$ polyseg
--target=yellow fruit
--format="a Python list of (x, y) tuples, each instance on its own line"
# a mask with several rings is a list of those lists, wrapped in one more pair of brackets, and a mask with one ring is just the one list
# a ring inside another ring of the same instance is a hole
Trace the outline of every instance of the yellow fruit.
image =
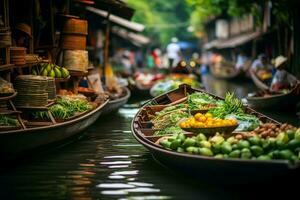
[(204, 122), (208, 119), (204, 116), (201, 116), (198, 121), (203, 122)]
[(196, 119), (201, 117), (203, 115), (200, 113), (195, 114), (194, 116)]
[(212, 118), (212, 114), (208, 113), (207, 114), (206, 112), (205, 117), (210, 118)]

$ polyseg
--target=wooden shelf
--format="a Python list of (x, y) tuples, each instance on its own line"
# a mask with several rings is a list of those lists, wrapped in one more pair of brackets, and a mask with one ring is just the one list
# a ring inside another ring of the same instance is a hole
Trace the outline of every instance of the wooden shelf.
[(5, 110), (0, 110), (0, 114), (3, 115), (11, 115), (20, 114), (23, 113), (19, 111)]
[(0, 71), (6, 71), (10, 70), (14, 68), (14, 64), (6, 64), (4, 65), (0, 65)]

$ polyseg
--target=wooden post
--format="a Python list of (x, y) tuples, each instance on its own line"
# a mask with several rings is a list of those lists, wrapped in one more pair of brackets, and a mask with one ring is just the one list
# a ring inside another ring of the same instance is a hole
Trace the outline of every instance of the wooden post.
[(107, 65), (109, 62), (109, 40), (110, 24), (109, 18), (110, 16), (110, 10), (108, 10), (107, 17), (106, 16), (107, 23), (105, 37), (104, 54), (104, 61), (102, 69), (102, 75), (101, 79), (104, 86), (106, 81), (105, 78), (105, 69)]

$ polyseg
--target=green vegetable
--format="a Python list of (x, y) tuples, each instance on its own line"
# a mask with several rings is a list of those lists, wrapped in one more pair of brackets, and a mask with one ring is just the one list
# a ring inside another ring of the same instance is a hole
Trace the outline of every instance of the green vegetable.
[(287, 147), (291, 150), (293, 150), (299, 147), (300, 147), (300, 139), (293, 139), (289, 141), (287, 145)]
[(161, 145), (166, 148), (170, 148), (171, 144), (171, 142), (167, 140), (162, 140), (160, 141), (160, 145)]
[(200, 141), (199, 144), (200, 147), (211, 148), (211, 143), (208, 141)]
[(292, 151), (288, 149), (284, 149), (286, 150), (281, 150), (279, 153), (279, 158), (283, 159), (290, 160), (293, 155), (294, 155)]
[(191, 154), (196, 150), (194, 149), (198, 149), (196, 147), (190, 146), (186, 148), (186, 151)]
[(295, 133), (294, 138), (296, 139), (300, 139), (300, 128), (298, 128)]
[(206, 141), (207, 139), (205, 135), (201, 133), (199, 134), (198, 134), (196, 138), (197, 138), (198, 141)]
[(184, 151), (185, 150), (181, 147), (178, 147), (177, 150), (177, 152), (183, 153)]
[(253, 155), (257, 157), (258, 156), (262, 155), (263, 153), (263, 149), (259, 146), (253, 145), (255, 146), (251, 146), (250, 149)]
[(210, 113), (215, 117), (223, 119), (228, 115), (231, 114), (239, 114), (244, 113), (243, 110), (243, 105), (241, 101), (239, 99), (235, 98), (234, 97), (234, 93), (227, 93), (223, 102), (219, 102), (218, 106), (209, 110), (209, 114)]
[(295, 133), (293, 130), (287, 130), (286, 133), (288, 136), (289, 140), (290, 140), (294, 139)]
[(262, 155), (257, 158), (259, 160), (272, 160), (270, 159), (272, 158), (267, 155)]
[(206, 147), (202, 148), (199, 148), (199, 154), (205, 156), (213, 156), (213, 152), (208, 148), (204, 148)]
[(282, 141), (283, 143), (287, 143), (289, 140), (288, 135), (286, 133), (282, 132), (278, 134), (276, 138), (277, 141)]
[(231, 144), (227, 142), (223, 142), (221, 146), (221, 149), (222, 153), (227, 154), (229, 154), (232, 150)]
[(191, 110), (195, 110), (202, 109), (204, 106), (209, 105), (213, 105), (217, 104), (217, 100), (208, 94), (199, 92), (194, 92), (196, 93), (189, 94), (188, 97), (188, 101), (189, 109)]
[(245, 148), (241, 150), (241, 158), (244, 159), (250, 159), (252, 155), (251, 151), (247, 148)]
[(18, 123), (17, 119), (13, 118), (9, 116), (3, 115), (0, 114), (0, 126), (18, 126), (19, 123)]
[(183, 143), (183, 148), (187, 148), (191, 146), (194, 146), (196, 142), (196, 140), (192, 138), (186, 138), (186, 139)]
[(229, 153), (229, 157), (234, 158), (239, 158), (241, 153), (241, 151), (237, 149), (238, 150), (235, 150)]
[(219, 158), (220, 159), (225, 157), (221, 154), (218, 154), (213, 157), (215, 158)]
[(171, 126), (164, 129), (160, 130), (154, 132), (154, 135), (158, 136), (162, 135), (173, 134), (179, 134), (185, 132), (178, 126)]
[(255, 136), (248, 138), (248, 140), (251, 144), (252, 145), (260, 145), (260, 141), (261, 142), (259, 137)]
[(248, 148), (250, 147), (250, 143), (246, 140), (240, 140), (237, 144), (237, 146), (239, 149)]
[(181, 140), (179, 139), (175, 139), (175, 140), (171, 142), (170, 148), (173, 150), (175, 150), (180, 146), (181, 142)]

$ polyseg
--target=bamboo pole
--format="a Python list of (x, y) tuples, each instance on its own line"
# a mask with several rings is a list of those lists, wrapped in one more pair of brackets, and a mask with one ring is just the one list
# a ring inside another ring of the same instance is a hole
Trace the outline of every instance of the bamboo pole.
[[(108, 10), (108, 13), (106, 18), (107, 22), (105, 37), (104, 52), (104, 61), (102, 69), (102, 75), (101, 79), (104, 86), (106, 84), (105, 81), (106, 83), (105, 76), (105, 69), (109, 62), (109, 41), (110, 23), (109, 19), (110, 15), (110, 10)], [(101, 74), (100, 75), (101, 77)]]

